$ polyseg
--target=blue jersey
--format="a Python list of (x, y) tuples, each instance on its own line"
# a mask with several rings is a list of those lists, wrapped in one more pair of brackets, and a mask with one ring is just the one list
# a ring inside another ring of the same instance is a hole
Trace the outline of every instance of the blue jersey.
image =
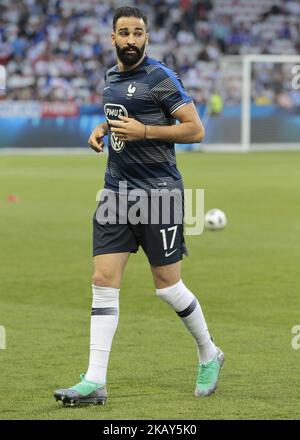
[[(104, 110), (106, 118), (118, 120), (119, 115), (131, 117), (146, 125), (175, 125), (176, 121), (172, 114), (182, 106), (193, 101), (188, 96), (179, 77), (162, 63), (158, 61), (145, 56), (142, 62), (133, 70), (126, 72), (120, 72), (118, 66), (114, 66), (107, 71), (105, 77), (105, 85), (103, 95)], [(157, 140), (121, 141), (109, 130), (108, 134), (109, 140), (108, 145), (109, 153), (105, 176), (105, 188), (118, 191), (120, 181), (127, 181), (128, 189), (140, 188), (146, 190), (166, 188), (170, 189), (183, 187), (181, 175), (177, 168), (174, 144), (170, 142)]]

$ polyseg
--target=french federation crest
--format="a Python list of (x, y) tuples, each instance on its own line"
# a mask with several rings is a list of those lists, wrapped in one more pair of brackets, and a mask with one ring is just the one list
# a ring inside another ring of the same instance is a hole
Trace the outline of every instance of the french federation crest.
[[(116, 120), (120, 121), (119, 116), (124, 116), (128, 117), (128, 113), (126, 108), (123, 105), (119, 104), (108, 103), (104, 105), (104, 109), (105, 115), (107, 120)], [(120, 153), (125, 147), (125, 141), (120, 141), (116, 134), (112, 133), (111, 134), (110, 138), (112, 149), (118, 153)]]

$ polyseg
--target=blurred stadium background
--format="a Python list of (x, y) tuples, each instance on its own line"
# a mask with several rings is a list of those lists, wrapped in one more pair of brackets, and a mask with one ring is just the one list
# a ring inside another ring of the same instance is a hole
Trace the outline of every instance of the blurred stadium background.
[[(149, 15), (151, 42), (148, 53), (164, 61), (181, 75), (186, 88), (193, 97), (206, 127), (206, 141), (200, 145), (179, 145), (178, 163), (187, 188), (205, 188), (205, 210), (217, 207), (225, 211), (229, 223), (223, 231), (186, 238), (190, 256), (183, 264), (183, 279), (200, 300), (214, 338), (224, 351), (227, 358), (216, 394), (206, 401), (193, 399), (197, 360), (193, 343), (175, 314), (156, 298), (146, 259), (142, 252), (132, 256), (122, 284), (120, 322), (114, 341), (109, 370), (109, 402), (105, 407), (70, 410), (58, 406), (52, 397), (53, 389), (75, 384), (88, 362), (92, 233), (91, 217), (96, 205), (96, 194), (103, 184), (106, 157), (90, 151), (86, 142), (93, 127), (104, 118), (101, 104), (104, 71), (116, 62), (110, 41), (112, 15), (115, 8), (130, 1), (72, 0), (0, 0), (0, 73), (1, 77), (0, 130), (0, 325), (6, 328), (6, 350), (0, 348), (1, 371), (0, 384), (0, 419), (299, 419), (299, 350), (291, 348), (292, 328), (299, 324), (300, 242), (300, 151), (286, 151), (300, 148), (300, 93), (298, 72), (300, 48), (300, 1), (262, 0), (149, 0), (133, 2)], [(202, 154), (191, 149), (202, 151), (224, 150), (232, 153)]]
[[(300, 80), (295, 79), (297, 71), (292, 71), (300, 62), (300, 2), (296, 0), (207, 0), (203, 1), (181, 0), (138, 0), (133, 3), (142, 9), (149, 18), (151, 39), (148, 54), (161, 60), (179, 73), (188, 92), (192, 95), (206, 126), (207, 131), (205, 141), (202, 145), (186, 145), (185, 148), (211, 149), (249, 149), (249, 144), (258, 145), (264, 149), (276, 148), (277, 143), (283, 149), (299, 147), (300, 113)], [(112, 16), (116, 7), (133, 2), (92, 0), (23, 0), (16, 2), (0, 0), (0, 63), (6, 70), (6, 94), (3, 90), (0, 105), (0, 149), (11, 147), (74, 147), (86, 148), (86, 142), (93, 127), (104, 118), (101, 104), (105, 70), (115, 64), (115, 54), (110, 41)], [(255, 55), (249, 69), (250, 81), (245, 70), (245, 62), (250, 55)], [(280, 62), (278, 55), (284, 55), (284, 62)]]

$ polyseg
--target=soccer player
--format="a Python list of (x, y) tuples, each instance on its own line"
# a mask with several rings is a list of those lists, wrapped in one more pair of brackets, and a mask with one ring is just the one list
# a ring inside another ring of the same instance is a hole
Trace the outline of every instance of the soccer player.
[[(104, 109), (107, 121), (94, 128), (88, 142), (97, 153), (103, 151), (105, 134), (109, 136), (109, 154), (105, 177), (105, 195), (114, 194), (119, 201), (121, 196), (120, 182), (126, 182), (129, 190), (144, 190), (147, 200), (153, 190), (177, 190), (183, 196), (183, 185), (181, 175), (176, 166), (174, 143), (189, 143), (200, 142), (204, 135), (204, 129), (192, 100), (185, 91), (181, 81), (176, 74), (160, 62), (147, 56), (144, 51), (148, 42), (147, 19), (138, 8), (122, 7), (115, 12), (113, 22), (112, 43), (116, 50), (117, 64), (106, 72), (104, 92)], [(104, 223), (99, 215), (99, 209), (105, 201), (102, 197), (94, 217), (94, 272), (92, 284), (93, 298), (90, 331), (90, 357), (87, 372), (81, 375), (81, 381), (71, 388), (56, 390), (53, 396), (65, 404), (77, 405), (86, 404), (104, 404), (107, 398), (106, 381), (107, 366), (113, 338), (118, 325), (119, 307), (119, 293), (123, 272), (130, 256), (141, 245), (149, 261), (157, 296), (170, 305), (181, 319), (194, 339), (198, 349), (199, 365), (194, 396), (210, 396), (216, 388), (218, 378), (224, 359), (224, 354), (214, 343), (209, 333), (201, 307), (196, 297), (181, 280), (181, 260), (186, 251), (183, 233), (183, 224), (175, 224), (174, 211), (167, 223), (163, 222), (160, 214), (158, 224), (126, 222)], [(120, 219), (122, 213), (116, 209), (115, 215)]]

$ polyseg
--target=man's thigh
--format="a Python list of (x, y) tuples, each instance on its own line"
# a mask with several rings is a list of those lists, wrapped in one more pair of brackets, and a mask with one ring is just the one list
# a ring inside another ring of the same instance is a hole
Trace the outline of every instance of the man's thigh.
[(183, 259), (183, 254), (187, 255), (187, 251), (184, 238), (184, 229), (183, 224), (184, 212), (183, 208), (184, 202), (182, 193), (179, 191), (171, 197), (168, 193), (160, 195), (159, 197), (148, 197), (148, 208), (146, 216), (146, 222), (132, 227), (138, 242), (142, 247), (149, 260), (151, 266), (157, 267), (158, 266), (171, 265)]
[(168, 266), (181, 261), (184, 255), (188, 255), (185, 243), (183, 229), (183, 225), (176, 225), (172, 224), (170, 225), (139, 225), (139, 233), (138, 240), (142, 247), (146, 255), (151, 266), (157, 267), (158, 266)]
[(127, 224), (100, 224), (97, 220), (95, 213), (93, 220), (93, 255), (94, 257), (98, 255), (114, 253), (137, 252), (138, 246), (136, 238), (131, 230)]

